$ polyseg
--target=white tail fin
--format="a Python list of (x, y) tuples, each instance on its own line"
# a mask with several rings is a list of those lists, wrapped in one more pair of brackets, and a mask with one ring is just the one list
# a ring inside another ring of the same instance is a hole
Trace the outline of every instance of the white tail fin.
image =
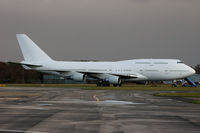
[(52, 60), (49, 56), (36, 45), (27, 35), (23, 34), (16, 34), (17, 39), (23, 55), (25, 61), (32, 62), (40, 62)]

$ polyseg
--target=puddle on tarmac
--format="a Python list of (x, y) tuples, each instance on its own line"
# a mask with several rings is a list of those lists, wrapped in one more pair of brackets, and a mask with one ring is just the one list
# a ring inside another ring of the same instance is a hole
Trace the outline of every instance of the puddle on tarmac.
[(54, 104), (52, 104), (37, 104), (40, 106), (50, 106)]
[(123, 104), (121, 105), (126, 104), (145, 104), (143, 103), (139, 103), (127, 101), (123, 101), (113, 100), (104, 100), (106, 101), (102, 101), (99, 103), (108, 104), (113, 104), (120, 105)]
[(96, 101), (91, 101), (76, 99), (65, 99), (67, 100), (51, 101), (41, 101), (42, 103), (53, 104), (57, 103), (58, 104), (96, 104), (111, 105), (129, 105), (133, 104), (131, 105), (136, 104), (146, 104), (144, 103), (140, 103), (128, 101), (124, 101), (112, 100)]

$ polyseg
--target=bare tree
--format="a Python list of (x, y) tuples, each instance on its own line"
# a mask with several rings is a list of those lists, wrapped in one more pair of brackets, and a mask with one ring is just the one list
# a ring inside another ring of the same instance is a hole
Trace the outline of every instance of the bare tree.
[(1, 62), (0, 63), (0, 83), (41, 83), (42, 81), (42, 75), (40, 73), (36, 72), (37, 71), (26, 70), (19, 65), (9, 65), (5, 63)]
[(200, 74), (200, 64), (199, 64), (194, 67), (194, 68), (197, 74)]

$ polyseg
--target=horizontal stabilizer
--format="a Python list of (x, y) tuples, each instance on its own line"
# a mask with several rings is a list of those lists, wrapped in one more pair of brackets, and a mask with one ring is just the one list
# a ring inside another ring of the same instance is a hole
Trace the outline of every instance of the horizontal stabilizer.
[(38, 64), (34, 64), (26, 63), (12, 62), (6, 62), (9, 64), (22, 65), (24, 65), (30, 67), (42, 67), (42, 65)]

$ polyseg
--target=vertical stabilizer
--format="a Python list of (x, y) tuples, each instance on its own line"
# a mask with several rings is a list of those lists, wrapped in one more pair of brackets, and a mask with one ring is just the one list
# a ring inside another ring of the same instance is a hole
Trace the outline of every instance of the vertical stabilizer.
[(23, 55), (25, 61), (32, 62), (39, 62), (48, 61), (52, 60), (49, 56), (36, 45), (27, 35), (23, 34), (16, 34), (17, 39)]

